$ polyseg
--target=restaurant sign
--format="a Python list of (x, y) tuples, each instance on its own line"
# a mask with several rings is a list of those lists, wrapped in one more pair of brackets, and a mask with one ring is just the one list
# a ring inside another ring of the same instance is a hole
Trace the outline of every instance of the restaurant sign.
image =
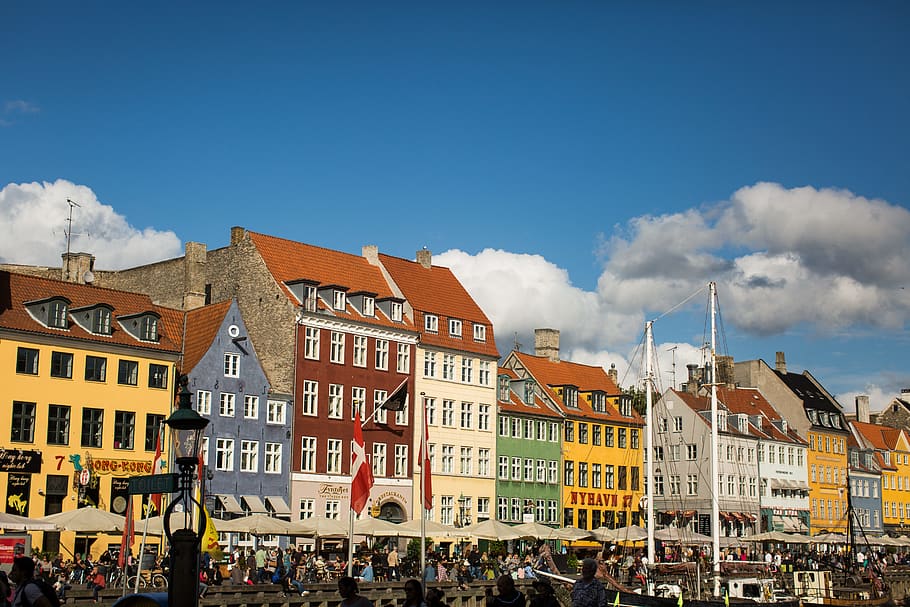
[(37, 473), (41, 473), (41, 453), (38, 451), (32, 451), (13, 449), (0, 449), (0, 472)]

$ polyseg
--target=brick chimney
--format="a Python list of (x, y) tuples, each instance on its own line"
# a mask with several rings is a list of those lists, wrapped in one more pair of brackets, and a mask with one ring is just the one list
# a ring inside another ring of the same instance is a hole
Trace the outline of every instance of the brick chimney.
[(95, 257), (88, 253), (81, 252), (79, 253), (66, 253), (62, 254), (61, 279), (68, 282), (86, 284), (85, 278), (87, 273), (93, 269)]
[(544, 357), (553, 362), (559, 362), (559, 330), (542, 328), (540, 329), (535, 329), (535, 355)]
[(378, 252), (379, 254), (378, 245), (364, 245), (362, 248), (362, 257), (366, 259), (371, 265), (377, 266), (379, 265)]
[(612, 382), (618, 386), (618, 372), (615, 363), (611, 363), (610, 368), (607, 373)]
[(430, 269), (432, 266), (432, 254), (430, 250), (425, 247), (416, 252), (416, 260), (423, 268)]
[(855, 399), (856, 415), (856, 420), (865, 423), (870, 423), (870, 403), (868, 395), (857, 395)]
[(776, 371), (782, 374), (786, 374), (787, 370), (785, 357), (785, 353), (779, 350), (776, 354), (775, 367)]
[(231, 245), (237, 245), (242, 241), (246, 234), (246, 229), (242, 227), (238, 226), (231, 227)]

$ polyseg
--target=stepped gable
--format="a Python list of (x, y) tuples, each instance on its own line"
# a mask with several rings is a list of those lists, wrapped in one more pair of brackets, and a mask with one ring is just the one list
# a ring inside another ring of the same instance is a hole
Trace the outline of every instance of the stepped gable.
[[(644, 425), (641, 417), (633, 408), (631, 416), (627, 417), (621, 415), (615, 405), (608, 403), (604, 412), (594, 411), (591, 404), (580, 394), (593, 391), (603, 391), (608, 398), (619, 396), (622, 392), (602, 367), (564, 361), (552, 361), (547, 358), (517, 351), (512, 353), (547, 392), (550, 397), (566, 415), (578, 410), (584, 416), (611, 421)], [(577, 386), (579, 393), (577, 409), (567, 406), (553, 388), (566, 385)]]
[(210, 348), (220, 327), (223, 323), (225, 316), (230, 308), (232, 301), (228, 300), (223, 302), (213, 304), (192, 310), (186, 314), (186, 326), (183, 367), (180, 373), (189, 374)]
[[(421, 342), (428, 345), (492, 356), (498, 358), (499, 354), (497, 350), (491, 321), (448, 267), (432, 265), (427, 268), (416, 262), (384, 254), (378, 255), (380, 261), (415, 312), (414, 324), (421, 329)], [(439, 330), (436, 334), (425, 331), (423, 317), (427, 313), (437, 315), (439, 319)], [(462, 339), (448, 335), (448, 322), (449, 318), (463, 321)], [(485, 341), (475, 341), (473, 337), (473, 326), (476, 322), (486, 327)]]
[[(312, 281), (321, 286), (335, 285), (348, 288), (348, 293), (365, 292), (374, 295), (377, 300), (385, 298), (397, 298), (384, 278), (380, 269), (370, 264), (363, 257), (254, 232), (247, 233), (273, 277), (290, 300), (296, 305), (300, 304), (286, 283), (297, 281)], [(337, 310), (324, 305), (320, 299), (318, 311), (350, 320), (400, 329), (413, 329), (413, 325), (405, 318), (402, 322), (395, 322), (385, 316), (377, 306), (374, 318), (367, 318), (358, 313), (349, 301), (345, 310)]]
[(781, 416), (764, 397), (759, 390), (752, 388), (732, 388), (717, 387), (717, 398), (731, 414), (761, 415), (768, 423), (762, 425), (761, 429), (757, 428), (750, 422), (753, 434), (770, 438), (779, 441), (795, 442), (804, 445), (808, 443), (788, 424), (788, 431), (785, 435), (779, 428), (770, 422), (781, 420)]
[[(45, 335), (57, 338), (74, 339), (108, 345), (113, 344), (154, 351), (179, 353), (182, 348), (183, 312), (154, 304), (149, 296), (88, 285), (0, 271), (0, 328), (38, 335)], [(66, 329), (52, 328), (33, 318), (26, 308), (26, 304), (60, 297), (68, 300), (68, 316), (72, 316), (72, 311), (102, 305), (112, 307), (110, 335), (95, 334), (85, 329), (70, 318)], [(118, 318), (152, 312), (160, 317), (157, 342), (139, 340), (120, 327)]]
[[(525, 403), (519, 395), (510, 389), (508, 401), (497, 400), (500, 409), (500, 413), (518, 413), (549, 417), (556, 419), (562, 419), (563, 415), (559, 412), (555, 410), (543, 399), (535, 392), (533, 404)], [(498, 375), (506, 375), (512, 380), (516, 380), (521, 379), (514, 370), (500, 367), (498, 370)]]

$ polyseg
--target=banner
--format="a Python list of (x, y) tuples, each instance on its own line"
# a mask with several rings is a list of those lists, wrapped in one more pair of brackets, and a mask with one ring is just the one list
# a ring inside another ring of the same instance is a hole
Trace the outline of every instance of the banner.
[(21, 516), (28, 516), (28, 503), (30, 498), (31, 474), (27, 474), (9, 473), (8, 478), (6, 498), (5, 512), (9, 514), (13, 514)]
[(41, 453), (37, 451), (29, 451), (14, 449), (0, 449), (0, 472), (41, 473)]

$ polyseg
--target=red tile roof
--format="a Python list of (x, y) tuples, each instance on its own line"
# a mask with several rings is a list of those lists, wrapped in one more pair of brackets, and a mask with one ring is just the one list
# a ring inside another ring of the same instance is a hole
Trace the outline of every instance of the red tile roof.
[[(449, 268), (438, 266), (427, 268), (416, 262), (379, 253), (379, 260), (415, 311), (414, 318), (415, 325), (421, 332), (421, 341), (425, 344), (499, 357), (490, 320)], [(430, 333), (424, 330), (424, 314), (433, 314), (439, 317), (438, 333)], [(448, 330), (448, 319), (461, 320), (463, 324), (461, 339), (450, 336)], [(473, 326), (476, 322), (486, 327), (485, 342), (474, 341)]]
[[(509, 393), (509, 401), (497, 400), (500, 412), (505, 413), (516, 413), (539, 416), (548, 417), (561, 420), (564, 416), (559, 412), (554, 410), (542, 399), (535, 392), (534, 404), (530, 405), (524, 402), (521, 396), (510, 390)], [(520, 379), (514, 370), (505, 368), (500, 368), (498, 372), (501, 375), (506, 375), (513, 379)]]
[(853, 421), (852, 423), (857, 430), (875, 449), (885, 451), (891, 451), (896, 449), (899, 437), (902, 431), (900, 429), (863, 422)]
[(751, 416), (760, 415), (764, 420), (761, 429), (754, 428), (759, 433), (775, 440), (807, 444), (788, 423), (788, 432), (785, 434), (776, 426), (771, 423), (782, 419), (780, 415), (758, 390), (753, 388), (732, 388), (718, 387), (717, 392), (717, 398), (731, 414), (745, 414)]
[(230, 308), (232, 300), (212, 304), (186, 312), (186, 329), (183, 367), (180, 373), (189, 374), (210, 348), (218, 331), (222, 324), (225, 316)]
[[(378, 267), (372, 265), (363, 257), (249, 231), (250, 239), (259, 252), (269, 271), (292, 302), (298, 302), (284, 283), (302, 280), (313, 281), (322, 285), (332, 285), (348, 287), (349, 291), (375, 293), (377, 299), (396, 297)], [(333, 315), (351, 320), (407, 330), (414, 330), (413, 324), (405, 318), (403, 322), (393, 322), (382, 313), (377, 305), (375, 318), (365, 318), (354, 310), (349, 302), (345, 311), (331, 309)]]
[[(153, 304), (149, 296), (140, 294), (7, 272), (3, 271), (0, 275), (0, 328), (24, 332), (29, 334), (79, 340), (101, 344), (112, 344), (168, 353), (179, 353), (181, 349), (183, 322), (182, 312)], [(25, 304), (55, 297), (65, 297), (70, 301), (69, 310), (87, 308), (102, 304), (112, 307), (112, 335), (95, 335), (71, 320), (67, 329), (50, 328), (33, 318), (27, 310)], [(140, 314), (152, 311), (160, 316), (158, 342), (139, 341), (120, 327), (116, 320), (123, 316)]]
[[(603, 391), (608, 398), (620, 395), (621, 391), (602, 367), (564, 361), (552, 361), (547, 358), (515, 351), (509, 354), (515, 357), (547, 391), (549, 396), (567, 416), (643, 425), (643, 419), (633, 409), (631, 417), (625, 417), (608, 401), (605, 412), (595, 411), (581, 393), (594, 391)], [(579, 392), (577, 409), (566, 405), (554, 388), (567, 385), (577, 386)]]

